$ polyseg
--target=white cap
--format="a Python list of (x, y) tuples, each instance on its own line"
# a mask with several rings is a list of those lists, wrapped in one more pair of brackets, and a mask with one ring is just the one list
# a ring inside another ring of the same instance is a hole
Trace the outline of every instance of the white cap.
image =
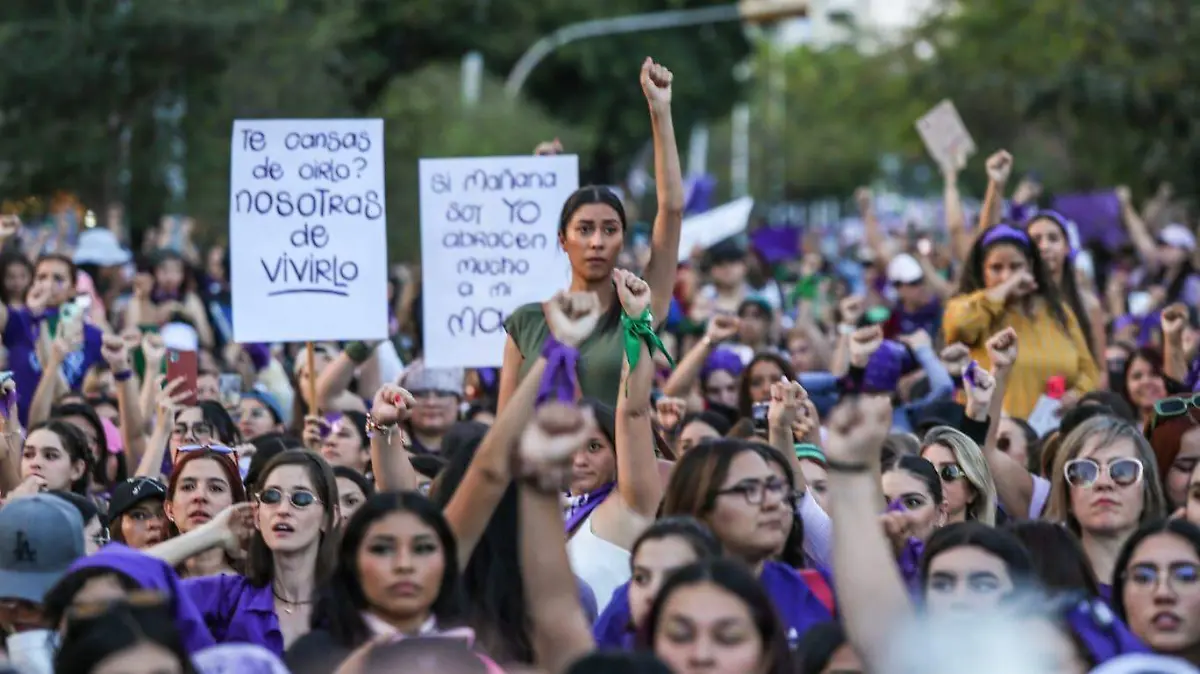
[(1196, 239), (1194, 234), (1186, 226), (1179, 224), (1168, 224), (1159, 232), (1158, 239), (1163, 244), (1185, 250), (1192, 253), (1196, 247)]
[(911, 284), (923, 280), (924, 272), (920, 264), (913, 256), (906, 253), (900, 253), (893, 257), (887, 267), (887, 277), (890, 282), (898, 284)]

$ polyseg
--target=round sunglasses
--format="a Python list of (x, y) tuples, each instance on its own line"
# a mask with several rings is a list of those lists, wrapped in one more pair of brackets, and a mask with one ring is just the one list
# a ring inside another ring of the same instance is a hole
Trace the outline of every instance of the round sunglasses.
[(1116, 486), (1127, 487), (1140, 482), (1143, 476), (1144, 467), (1141, 461), (1135, 458), (1121, 458), (1115, 460), (1103, 467), (1095, 460), (1087, 458), (1076, 458), (1065, 463), (1064, 474), (1068, 485), (1075, 487), (1092, 487), (1099, 479), (1103, 471), (1107, 470), (1108, 477)]
[(288, 494), (277, 488), (267, 488), (260, 492), (257, 497), (260, 504), (271, 506), (276, 506), (282, 503), (286, 497), (293, 507), (300, 509), (306, 508), (321, 501), (313, 493), (306, 491), (296, 491)]
[(938, 471), (940, 478), (945, 482), (954, 482), (965, 477), (966, 475), (964, 470), (959, 466), (955, 464), (948, 464), (941, 467)]

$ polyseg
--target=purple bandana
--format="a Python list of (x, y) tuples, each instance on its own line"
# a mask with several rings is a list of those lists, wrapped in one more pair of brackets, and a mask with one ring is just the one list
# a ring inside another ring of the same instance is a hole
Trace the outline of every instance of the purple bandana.
[(1081, 600), (1072, 607), (1067, 609), (1064, 616), (1065, 621), (1077, 638), (1085, 647), (1097, 665), (1101, 664), (1112, 658), (1131, 653), (1146, 653), (1150, 651), (1111, 610), (1105, 602), (1089, 598)]
[(987, 246), (1000, 241), (1017, 242), (1026, 246), (1030, 246), (1030, 239), (1026, 233), (1007, 224), (1001, 224), (992, 227), (986, 231), (981, 241), (981, 246)]
[(565, 529), (569, 533), (575, 530), (580, 524), (584, 522), (594, 509), (606, 499), (616, 484), (610, 482), (591, 492), (577, 496), (568, 496), (565, 512)]
[(575, 401), (575, 393), (578, 388), (578, 379), (577, 372), (579, 351), (565, 345), (548, 335), (541, 352), (547, 363), (535, 401), (538, 406), (550, 401), (569, 403)]

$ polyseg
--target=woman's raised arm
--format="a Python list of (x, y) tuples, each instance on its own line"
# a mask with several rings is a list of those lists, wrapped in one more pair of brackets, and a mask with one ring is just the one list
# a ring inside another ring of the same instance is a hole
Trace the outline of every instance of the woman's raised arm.
[(648, 58), (642, 64), (640, 82), (650, 108), (655, 158), (655, 176), (658, 208), (652, 232), (651, 253), (644, 276), (653, 294), (652, 312), (658, 324), (665, 320), (669, 309), (679, 261), (679, 250), (684, 203), (682, 173), (671, 113), (671, 86), (673, 75), (667, 68)]

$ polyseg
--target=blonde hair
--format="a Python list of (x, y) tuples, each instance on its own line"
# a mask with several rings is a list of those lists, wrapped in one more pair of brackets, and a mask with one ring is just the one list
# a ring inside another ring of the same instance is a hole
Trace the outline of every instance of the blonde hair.
[(924, 437), (922, 444), (922, 457), (924, 449), (936, 444), (948, 448), (963, 471), (967, 480), (974, 489), (976, 494), (974, 501), (967, 504), (967, 519), (994, 527), (998, 500), (996, 487), (989, 467), (977, 443), (964, 433), (949, 426), (938, 426), (929, 430)]
[(1110, 415), (1101, 415), (1087, 419), (1062, 439), (1054, 458), (1053, 469), (1049, 476), (1051, 487), (1044, 518), (1056, 522), (1065, 523), (1075, 534), (1080, 535), (1080, 525), (1071, 511), (1070, 500), (1070, 488), (1066, 481), (1065, 468), (1067, 462), (1078, 457), (1089, 442), (1095, 439), (1098, 447), (1108, 446), (1120, 440), (1129, 440), (1133, 445), (1137, 457), (1143, 465), (1142, 477), (1143, 507), (1139, 520), (1139, 525), (1163, 517), (1166, 511), (1164, 493), (1158, 477), (1158, 468), (1154, 452), (1140, 431), (1127, 421)]

